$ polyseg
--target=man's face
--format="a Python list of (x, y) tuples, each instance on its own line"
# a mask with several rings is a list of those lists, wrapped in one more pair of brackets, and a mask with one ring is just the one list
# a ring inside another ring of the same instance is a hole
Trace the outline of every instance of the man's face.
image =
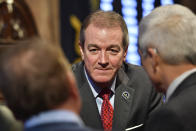
[(105, 84), (110, 83), (113, 79), (117, 71), (121, 66), (126, 57), (126, 53), (123, 49), (122, 41), (123, 35), (123, 34), (120, 27), (108, 28), (99, 28), (95, 26), (91, 23), (87, 28), (85, 32), (85, 41), (83, 50), (81, 47), (81, 51), (82, 57), (84, 61), (86, 69), (91, 78), (97, 83), (101, 84)]

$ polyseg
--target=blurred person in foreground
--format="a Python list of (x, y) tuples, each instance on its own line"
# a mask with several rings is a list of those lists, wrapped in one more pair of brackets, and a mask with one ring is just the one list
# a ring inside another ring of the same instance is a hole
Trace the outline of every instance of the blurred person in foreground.
[[(13, 114), (7, 106), (7, 102), (6, 104), (5, 99), (2, 93), (1, 88), (0, 90), (0, 131), (22, 131), (23, 127), (22, 122), (15, 119), (14, 115)], [(3, 43), (4, 45), (5, 41), (2, 41), (0, 38), (0, 57), (8, 47), (9, 49), (10, 47), (11, 46), (6, 46), (2, 45)]]
[[(0, 0), (0, 55), (4, 52), (5, 48), (8, 48), (17, 41), (22, 40), (33, 37), (39, 35), (33, 16), (30, 9), (27, 4), (24, 0)], [(21, 131), (22, 129), (22, 124), (20, 121), (16, 121), (14, 117), (13, 118), (13, 113), (7, 107), (6, 103), (0, 89), (0, 130), (3, 131)]]
[(195, 14), (191, 12), (188, 8), (180, 5), (168, 5), (166, 6), (159, 7), (154, 10), (147, 16), (143, 18), (140, 24), (139, 29), (139, 51), (142, 59), (142, 63), (144, 67), (148, 73), (155, 86), (159, 91), (163, 92), (166, 96), (165, 104), (160, 108), (154, 112), (147, 122), (145, 128), (146, 131), (196, 131), (196, 94), (195, 96), (196, 88), (196, 18)]
[(85, 124), (91, 127), (99, 129), (110, 130), (123, 130), (136, 126), (141, 126), (144, 122), (160, 103), (161, 102), (161, 98), (160, 94), (157, 94), (155, 90), (152, 86), (151, 82), (143, 68), (135, 65), (129, 64), (125, 61), (129, 43), (128, 36), (128, 31), (125, 22), (122, 17), (118, 13), (111, 11), (106, 12), (104, 11), (96, 11), (88, 16), (84, 21), (81, 29), (80, 36), (80, 40), (79, 44), (82, 58), (82, 61), (72, 66), (73, 72), (74, 72), (81, 96), (82, 100), (82, 109), (80, 114)]
[(10, 48), (2, 54), (0, 61), (0, 87), (7, 103), (9, 108), (12, 110), (16, 118), (24, 121), (24, 130), (27, 131), (86, 131), (90, 130), (84, 126), (82, 121), (78, 115), (79, 113), (81, 104), (79, 94), (76, 85), (74, 77), (70, 69), (70, 66), (61, 52), (60, 48), (58, 48), (50, 43), (45, 43), (41, 40), (37, 38), (27, 40), (17, 44)]

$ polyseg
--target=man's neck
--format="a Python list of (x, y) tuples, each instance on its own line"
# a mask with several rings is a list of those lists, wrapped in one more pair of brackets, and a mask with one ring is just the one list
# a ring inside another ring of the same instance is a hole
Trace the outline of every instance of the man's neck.
[(67, 100), (57, 106), (53, 107), (53, 110), (68, 110), (75, 113), (75, 114), (79, 115), (80, 109), (80, 103), (74, 99), (70, 98), (67, 99)]

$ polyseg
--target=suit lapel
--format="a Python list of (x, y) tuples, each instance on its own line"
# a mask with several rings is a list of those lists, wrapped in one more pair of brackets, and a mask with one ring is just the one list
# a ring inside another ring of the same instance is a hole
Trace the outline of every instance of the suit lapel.
[(83, 119), (85, 124), (88, 126), (96, 128), (102, 128), (101, 118), (99, 113), (98, 110), (95, 98), (94, 97), (89, 85), (86, 79), (84, 72), (83, 66), (80, 65), (80, 73), (77, 74), (80, 74), (80, 78), (78, 78), (79, 80), (78, 85), (80, 93), (82, 100), (82, 107), (80, 115), (81, 115), (82, 119)]
[(113, 128), (114, 129), (125, 129), (126, 127), (128, 117), (130, 112), (133, 99), (134, 91), (136, 91), (132, 88), (130, 88), (130, 81), (126, 74), (123, 70), (122, 67), (120, 70), (119, 68), (117, 79), (115, 94), (114, 111)]

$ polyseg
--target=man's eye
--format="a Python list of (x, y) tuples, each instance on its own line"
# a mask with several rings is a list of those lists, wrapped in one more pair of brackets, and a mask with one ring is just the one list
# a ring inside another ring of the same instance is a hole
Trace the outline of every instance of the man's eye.
[(110, 50), (113, 52), (118, 52), (118, 50), (112, 49)]
[(116, 54), (120, 51), (115, 49), (114, 49), (110, 49), (110, 51), (112, 54)]
[(96, 52), (98, 50), (96, 49), (89, 49), (90, 52)]

